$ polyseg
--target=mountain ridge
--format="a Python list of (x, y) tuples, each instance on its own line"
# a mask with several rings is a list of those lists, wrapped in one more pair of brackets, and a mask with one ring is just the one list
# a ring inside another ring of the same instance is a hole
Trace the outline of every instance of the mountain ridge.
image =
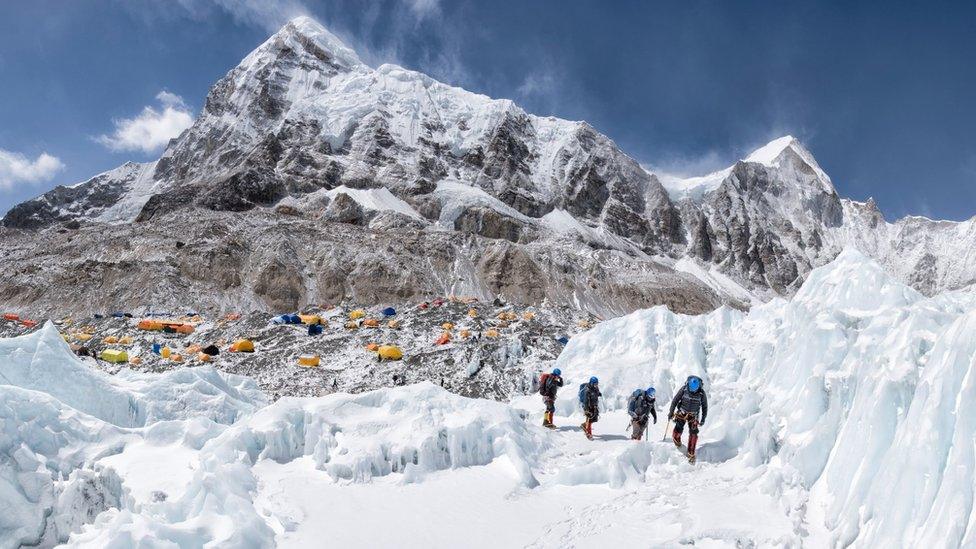
[[(508, 286), (520, 300), (552, 299), (606, 314), (627, 312), (637, 305), (664, 303), (686, 312), (703, 311), (722, 303), (744, 308), (754, 299), (792, 294), (810, 270), (830, 260), (850, 245), (881, 261), (902, 280), (927, 293), (957, 288), (976, 281), (976, 259), (965, 253), (963, 244), (976, 240), (970, 222), (948, 225), (920, 220), (888, 223), (874, 205), (842, 199), (811, 153), (791, 135), (778, 138), (727, 168), (700, 178), (673, 180), (647, 170), (588, 123), (531, 115), (510, 100), (491, 98), (438, 82), (426, 75), (388, 64), (372, 69), (330, 32), (307, 16), (292, 20), (255, 49), (211, 88), (203, 109), (190, 128), (171, 141), (155, 163), (126, 164), (73, 187), (61, 187), (14, 207), (3, 220), (1, 237), (30, 240), (22, 231), (73, 231), (91, 224), (224, 223), (232, 215), (286, 216), (314, 225), (341, 223), (384, 234), (415, 232), (433, 245), (446, 245), (433, 234), (444, 231), (473, 235), (479, 249), (497, 248), (503, 239), (522, 260), (474, 269), (480, 295), (505, 294)], [(495, 267), (510, 271), (519, 264), (530, 272), (562, 272), (574, 280), (540, 292), (513, 272), (493, 273)], [(627, 271), (660, 273), (676, 300), (636, 286)], [(624, 259), (601, 283), (591, 279), (602, 254)], [(307, 288), (295, 289), (296, 300), (247, 299), (271, 308), (308, 302)], [(423, 295), (433, 284), (399, 285), (396, 297)], [(568, 253), (587, 257), (585, 268), (552, 259)], [(619, 284), (598, 298), (578, 296), (599, 291), (599, 284)], [(264, 257), (261, 269), (281, 263), (280, 258)], [(376, 198), (375, 189), (386, 189), (393, 197)], [(447, 273), (431, 273), (420, 278), (444, 279)], [(968, 240), (955, 238), (953, 230), (969, 234)], [(89, 252), (67, 252), (74, 261)], [(295, 241), (292, 250), (307, 246)]]

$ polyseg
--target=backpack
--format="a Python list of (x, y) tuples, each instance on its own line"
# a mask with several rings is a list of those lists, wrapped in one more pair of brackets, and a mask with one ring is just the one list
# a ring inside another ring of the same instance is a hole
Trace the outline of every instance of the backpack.
[(586, 396), (587, 388), (588, 383), (580, 384), (578, 395), (579, 401), (580, 404), (585, 407)]
[(539, 393), (544, 396), (548, 396), (546, 390), (548, 381), (551, 375), (550, 373), (545, 373), (540, 376), (539, 381)]
[(628, 412), (632, 413), (636, 411), (639, 400), (643, 395), (643, 391), (639, 389), (634, 391), (628, 400)]

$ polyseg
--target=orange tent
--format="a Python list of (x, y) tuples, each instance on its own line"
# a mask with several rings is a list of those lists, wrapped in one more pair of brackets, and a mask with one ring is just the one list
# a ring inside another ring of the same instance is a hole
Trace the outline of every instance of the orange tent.
[(450, 333), (446, 332), (443, 332), (438, 338), (435, 342), (435, 345), (441, 345), (449, 343), (451, 339)]

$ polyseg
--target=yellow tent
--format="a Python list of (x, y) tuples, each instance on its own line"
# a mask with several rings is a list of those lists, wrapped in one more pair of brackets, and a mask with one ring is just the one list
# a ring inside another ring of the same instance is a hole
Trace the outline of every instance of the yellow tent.
[(168, 347), (163, 347), (160, 351), (160, 355), (164, 358), (169, 358), (172, 353), (171, 349)]
[(474, 318), (478, 316), (478, 313), (476, 309), (472, 308), (473, 309), (469, 309), (468, 313), (467, 313), (469, 317)]
[(126, 345), (132, 344), (134, 339), (130, 336), (123, 336), (123, 337), (119, 339), (119, 344)]
[(93, 335), (86, 333), (75, 333), (72, 337), (77, 340), (82, 341), (87, 341), (91, 339)]
[(374, 328), (379, 326), (379, 323), (377, 319), (370, 318), (363, 321), (363, 326), (368, 327)]
[(315, 355), (303, 355), (299, 357), (298, 362), (300, 366), (309, 367), (318, 367), (320, 360), (319, 356)]
[(460, 336), (465, 339), (469, 338), (471, 336), (471, 332), (467, 329), (463, 329), (460, 333)]
[(349, 313), (349, 319), (352, 320), (357, 320), (365, 317), (366, 316), (366, 312), (360, 308)]
[(446, 330), (448, 331), (453, 329), (454, 327), (453, 323), (447, 322), (446, 322), (441, 325), (442, 329)]
[(254, 352), (254, 344), (251, 340), (245, 339), (239, 339), (233, 343), (230, 350), (233, 352)]
[(484, 336), (490, 338), (496, 338), (499, 336), (499, 332), (497, 330), (493, 329), (487, 329), (489, 330), (485, 331)]
[(522, 316), (523, 320), (530, 321), (534, 319), (536, 315), (532, 312), (526, 311), (528, 312), (524, 312)]
[(403, 356), (402, 350), (398, 346), (388, 345), (384, 345), (379, 347), (378, 351), (378, 355), (381, 360), (401, 360)]
[(387, 324), (388, 328), (394, 329), (398, 329), (400, 326), (400, 322), (396, 320), (389, 320)]
[(103, 339), (103, 343), (108, 344), (115, 344), (119, 343), (119, 339), (117, 337), (113, 336), (108, 336)]
[(170, 356), (170, 360), (174, 362), (182, 362), (183, 360), (183, 356), (179, 354), (173, 354)]
[(197, 355), (197, 360), (201, 361), (202, 362), (210, 362), (212, 356), (206, 353), (200, 352)]
[(135, 365), (140, 365), (142, 361), (140, 357), (136, 356), (129, 358), (129, 363)]
[(114, 363), (124, 363), (128, 361), (127, 353), (123, 350), (111, 349), (106, 349), (101, 352), (100, 358), (103, 360)]
[(320, 316), (311, 314), (305, 315), (300, 314), (299, 317), (303, 324), (321, 324), (322, 320)]

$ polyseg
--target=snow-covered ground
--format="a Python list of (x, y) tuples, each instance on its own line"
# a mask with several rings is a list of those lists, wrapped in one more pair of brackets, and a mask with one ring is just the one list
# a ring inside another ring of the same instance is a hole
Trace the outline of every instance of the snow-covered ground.
[[(748, 547), (755, 546), (962, 547), (976, 545), (974, 506), (976, 300), (962, 292), (928, 298), (899, 283), (859, 252), (845, 251), (831, 264), (814, 271), (792, 301), (775, 300), (744, 313), (726, 308), (701, 316), (676, 315), (661, 307), (606, 321), (571, 340), (556, 362), (568, 380), (557, 401), (556, 431), (541, 428), (542, 402), (533, 394), (504, 403), (461, 397), (429, 383), (312, 398), (284, 398), (270, 405), (249, 381), (208, 368), (111, 376), (91, 369), (71, 355), (52, 324), (28, 336), (0, 340), (0, 547), (63, 542), (80, 546), (129, 546), (556, 547), (661, 546)], [(696, 465), (689, 465), (664, 436), (667, 400), (690, 373), (704, 378), (710, 406)], [(643, 443), (627, 439), (625, 397), (636, 387), (656, 386), (660, 419)], [(591, 375), (600, 376), (605, 408), (591, 442), (582, 437), (575, 387)]]

